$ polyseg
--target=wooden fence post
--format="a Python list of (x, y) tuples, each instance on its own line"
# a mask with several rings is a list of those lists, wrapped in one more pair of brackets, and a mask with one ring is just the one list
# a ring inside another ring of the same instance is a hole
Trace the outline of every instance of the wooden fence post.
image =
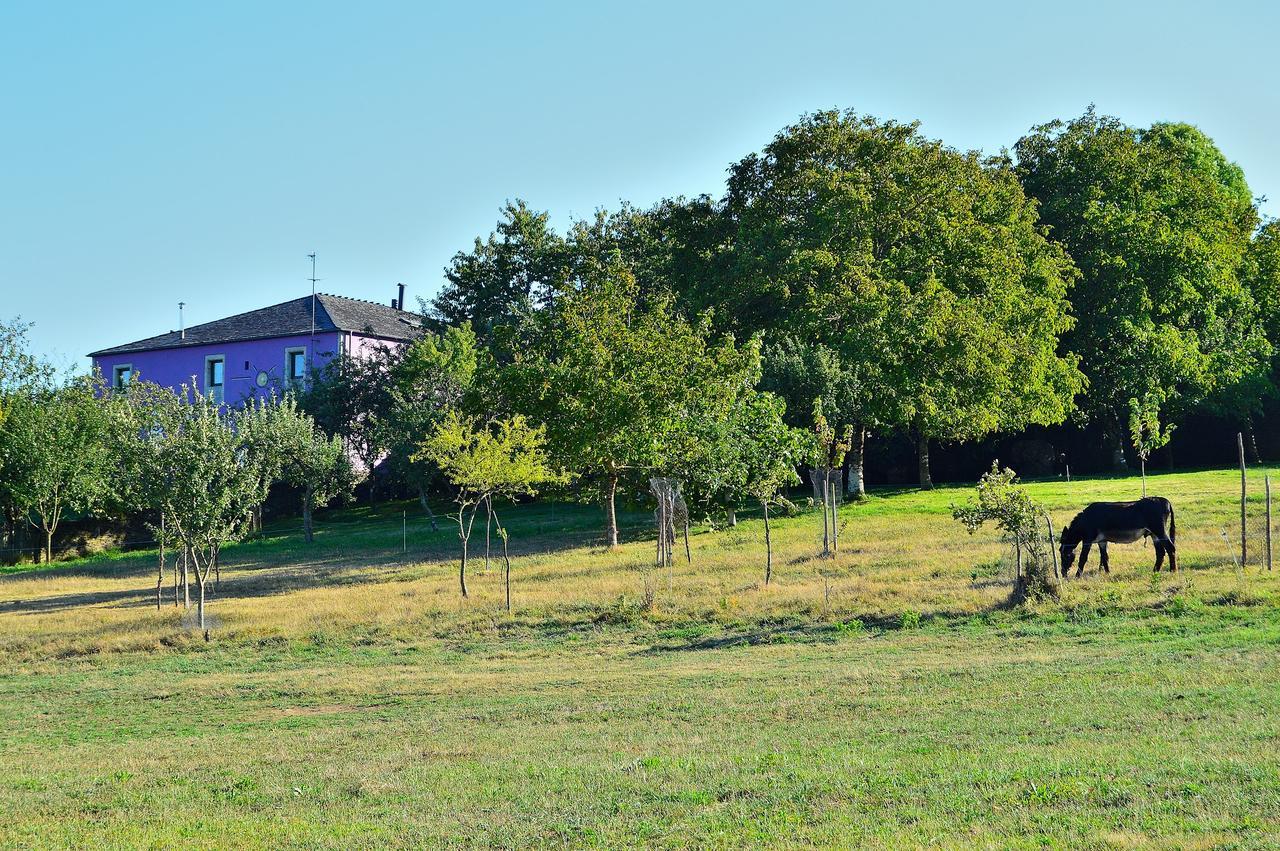
[(1264, 477), (1266, 510), (1265, 514), (1266, 524), (1265, 540), (1266, 544), (1266, 567), (1269, 572), (1272, 568), (1272, 529), (1271, 506), (1271, 492), (1270, 479), (1269, 474)]
[(828, 480), (828, 487), (830, 495), (831, 514), (832, 518), (831, 548), (833, 556), (838, 550), (838, 518), (836, 502), (838, 489), (836, 483)]
[(1045, 517), (1048, 533), (1049, 547), (1051, 555), (1055, 578), (1060, 578), (1061, 576), (1055, 542), (1053, 524), (1051, 519), (1046, 512)]
[(1241, 531), (1241, 556), (1240, 560), (1242, 569), (1247, 563), (1247, 528), (1246, 507), (1247, 491), (1246, 468), (1243, 437), (1242, 432), (1238, 432), (1237, 438), (1241, 479), (1240, 513)]

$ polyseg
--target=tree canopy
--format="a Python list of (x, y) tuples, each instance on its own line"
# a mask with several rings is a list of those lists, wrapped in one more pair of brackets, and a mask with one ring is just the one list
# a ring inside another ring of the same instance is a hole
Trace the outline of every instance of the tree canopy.
[(1150, 387), (1163, 387), (1181, 410), (1242, 379), (1269, 353), (1269, 345), (1257, 320), (1257, 304), (1241, 276), (1257, 215), (1242, 174), (1201, 131), (1184, 124), (1157, 124), (1145, 132), (1090, 110), (1079, 118), (1040, 125), (1016, 144), (1017, 171), (1028, 194), (1039, 202), (1041, 218), (1074, 260), (1081, 274), (1070, 293), (1078, 323), (1064, 333), (1063, 347), (1079, 354), (1090, 392), (1080, 400), (1084, 413), (1110, 427), (1119, 447), (1129, 398), (1141, 398)]

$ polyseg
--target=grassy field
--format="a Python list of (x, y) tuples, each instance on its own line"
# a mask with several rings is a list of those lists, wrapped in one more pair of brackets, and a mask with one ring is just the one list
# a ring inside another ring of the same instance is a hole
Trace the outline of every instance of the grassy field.
[[(1274, 847), (1280, 839), (1280, 574), (1233, 564), (1223, 528), (1238, 542), (1238, 476), (1226, 471), (1155, 475), (1149, 485), (1177, 507), (1182, 572), (1152, 576), (1150, 546), (1114, 547), (1112, 573), (1070, 583), (1059, 601), (1011, 608), (1007, 572), (994, 534), (966, 535), (948, 514), (969, 489), (885, 491), (841, 510), (841, 554), (820, 560), (821, 517), (807, 513), (775, 523), (775, 582), (764, 588), (762, 525), (754, 518), (722, 531), (694, 529), (691, 564), (655, 571), (643, 513), (628, 515), (627, 545), (610, 553), (599, 548), (598, 511), (560, 504), (512, 508), (514, 615), (503, 612), (501, 571), (475, 572), (466, 602), (457, 593), (454, 537), (429, 531), (409, 506), (408, 552), (401, 552), (401, 505), (328, 513), (311, 548), (282, 523), (262, 539), (227, 549), (221, 588), (211, 601), (212, 641), (204, 642), (166, 584), (164, 606), (155, 610), (155, 554), (111, 556), (0, 576), (0, 842), (7, 846), (229, 847), (618, 846)], [(1134, 478), (1031, 484), (1061, 526), (1085, 501), (1134, 496)]]

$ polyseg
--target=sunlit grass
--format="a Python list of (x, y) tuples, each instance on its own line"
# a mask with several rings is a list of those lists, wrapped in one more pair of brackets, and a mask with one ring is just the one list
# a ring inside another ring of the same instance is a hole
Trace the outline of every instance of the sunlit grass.
[[(456, 539), (446, 524), (435, 534), (410, 505), (392, 504), (324, 514), (315, 546), (303, 545), (292, 521), (271, 525), (263, 539), (228, 548), (208, 644), (164, 584), (162, 610), (154, 609), (155, 554), (113, 555), (0, 577), (0, 847), (746, 847), (766, 845), (837, 847), (1273, 847), (1280, 842), (1280, 572), (1234, 566), (1221, 529), (1238, 545), (1237, 475), (1224, 471), (1153, 476), (1148, 487), (1175, 502), (1183, 571), (1152, 576), (1149, 546), (1113, 547), (1113, 573), (1070, 582), (1061, 601), (1011, 609), (1001, 546), (992, 535), (967, 536), (948, 514), (969, 488), (884, 491), (841, 511), (841, 553), (821, 560), (821, 516), (807, 512), (775, 523), (775, 583), (764, 588), (762, 524), (747, 512), (737, 529), (694, 528), (691, 563), (656, 569), (646, 513), (627, 514), (623, 548), (603, 550), (596, 508), (548, 504), (512, 508), (514, 614), (504, 612), (500, 565), (474, 560), (468, 601), (457, 593)], [(1031, 483), (1060, 526), (1087, 500), (1132, 497), (1136, 479)], [(408, 553), (401, 551), (402, 511), (408, 519)]]
[[(925, 617), (970, 615), (992, 610), (1008, 600), (1010, 576), (999, 566), (1004, 549), (993, 534), (967, 535), (950, 517), (950, 505), (968, 499), (968, 488), (875, 492), (866, 502), (841, 507), (840, 551), (833, 559), (821, 559), (821, 516), (810, 511), (775, 520), (775, 580), (763, 586), (763, 525), (746, 510), (737, 528), (693, 527), (688, 564), (680, 546), (672, 569), (655, 568), (647, 514), (627, 516), (623, 547), (609, 552), (600, 547), (599, 512), (591, 506), (543, 504), (505, 509), (513, 545), (513, 615), (505, 613), (503, 577), (497, 555), (484, 570), (482, 529), (476, 534), (466, 601), (457, 590), (457, 541), (446, 516), (434, 533), (411, 503), (332, 512), (321, 520), (317, 544), (305, 546), (286, 521), (269, 527), (262, 539), (226, 549), (221, 586), (209, 604), (219, 640), (245, 640), (367, 628), (394, 634), (489, 633), (634, 616), (656, 624), (693, 621), (746, 629), (781, 619), (834, 623), (854, 618), (886, 622), (909, 612)], [(173, 605), (172, 562), (155, 610), (155, 554), (129, 554), (0, 578), (0, 650), (13, 655), (65, 655), (181, 645), (193, 639), (188, 612)], [(1084, 582), (1068, 582), (1062, 607), (1080, 606), (1104, 592), (1128, 607), (1152, 606), (1180, 591), (1270, 598), (1280, 581), (1253, 564), (1238, 572), (1231, 559), (1238, 546), (1238, 475), (1230, 471), (1151, 475), (1148, 488), (1171, 498), (1176, 506), (1181, 573), (1152, 578), (1153, 550), (1144, 543), (1112, 548), (1113, 573), (1099, 577), (1096, 553)], [(1032, 494), (1048, 507), (1059, 528), (1088, 500), (1132, 497), (1139, 484), (1130, 478), (1030, 483)], [(1251, 512), (1261, 518), (1261, 502)]]

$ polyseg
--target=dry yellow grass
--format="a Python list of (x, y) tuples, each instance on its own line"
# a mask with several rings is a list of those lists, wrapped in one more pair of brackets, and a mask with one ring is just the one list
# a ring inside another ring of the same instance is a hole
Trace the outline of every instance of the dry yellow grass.
[[(967, 499), (968, 488), (885, 492), (841, 509), (840, 551), (834, 559), (820, 559), (821, 515), (805, 513), (775, 522), (774, 582), (763, 586), (764, 531), (758, 519), (745, 519), (736, 529), (693, 530), (691, 564), (680, 555), (671, 571), (653, 568), (652, 540), (633, 540), (643, 533), (643, 516), (633, 515), (632, 541), (611, 552), (591, 545), (563, 546), (560, 541), (586, 538), (597, 517), (590, 508), (533, 506), (507, 511), (517, 553), (513, 561), (514, 615), (503, 611), (503, 576), (496, 559), (486, 572), (481, 559), (471, 561), (469, 600), (458, 594), (456, 542), (446, 524), (438, 534), (415, 528), (407, 556), (400, 553), (399, 510), (389, 505), (373, 516), (335, 514), (311, 549), (284, 533), (227, 550), (221, 588), (210, 599), (214, 635), (222, 639), (253, 640), (342, 633), (460, 636), (642, 617), (653, 623), (707, 622), (746, 630), (779, 623), (832, 623), (854, 618), (891, 622), (905, 613), (956, 616), (979, 614), (1001, 606), (1009, 595), (1008, 569), (1001, 569), (1002, 546), (991, 532), (969, 536), (949, 517), (949, 504)], [(173, 606), (171, 577), (166, 577), (163, 607), (155, 609), (154, 555), (134, 554), (0, 577), (0, 653), (25, 658), (163, 648), (197, 640), (189, 612)], [(1068, 608), (1105, 597), (1111, 606), (1150, 606), (1190, 589), (1201, 595), (1271, 596), (1278, 587), (1280, 571), (1236, 570), (1221, 534), (1225, 526), (1236, 539), (1238, 478), (1230, 471), (1152, 476), (1149, 489), (1172, 499), (1177, 509), (1181, 573), (1152, 579), (1150, 545), (1114, 546), (1112, 576), (1099, 576), (1096, 552), (1084, 582), (1068, 582), (1061, 605)], [(1030, 484), (1031, 492), (1048, 506), (1060, 527), (1087, 500), (1131, 497), (1139, 484), (1131, 478)]]

